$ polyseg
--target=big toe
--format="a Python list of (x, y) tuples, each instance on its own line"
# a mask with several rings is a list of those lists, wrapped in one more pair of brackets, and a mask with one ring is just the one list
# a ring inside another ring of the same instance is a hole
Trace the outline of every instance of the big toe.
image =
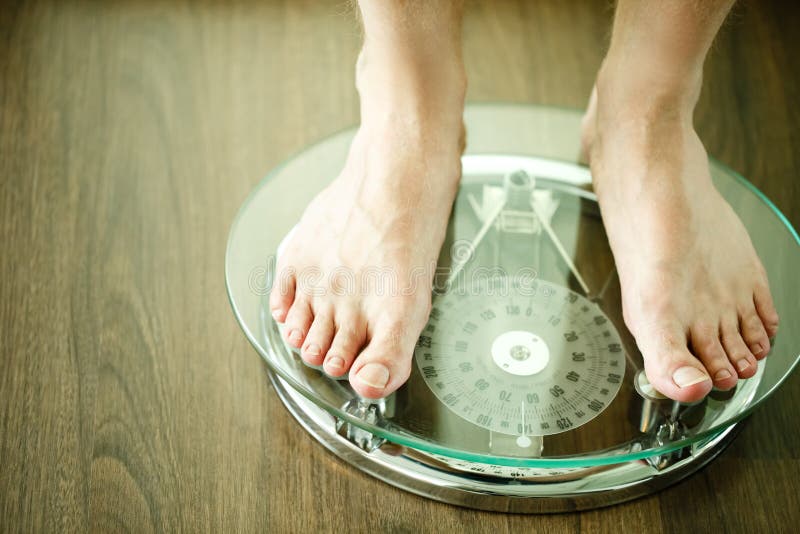
[(712, 381), (706, 370), (700, 361), (689, 352), (684, 336), (679, 335), (677, 331), (672, 333), (665, 333), (661, 331), (645, 332), (637, 338), (644, 359), (646, 375), (651, 384), (662, 394), (680, 402), (694, 402), (702, 399), (708, 394), (712, 387)]
[(396, 336), (386, 335), (374, 338), (358, 357), (352, 367), (350, 375), (350, 383), (354, 390), (361, 396), (375, 399), (384, 397), (392, 393), (405, 383), (410, 375), (413, 344), (409, 346)]

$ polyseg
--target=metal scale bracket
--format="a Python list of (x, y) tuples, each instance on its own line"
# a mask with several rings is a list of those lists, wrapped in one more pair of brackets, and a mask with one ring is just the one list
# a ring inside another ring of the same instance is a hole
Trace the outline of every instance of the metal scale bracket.
[[(694, 403), (681, 403), (665, 397), (656, 391), (649, 383), (643, 370), (640, 370), (634, 378), (634, 386), (641, 399), (641, 406), (638, 411), (633, 409), (632, 414), (638, 414), (638, 419), (633, 422), (645, 436), (641, 442), (642, 448), (659, 448), (689, 437), (689, 431), (702, 422), (705, 414), (707, 398)], [(673, 451), (649, 457), (645, 460), (659, 472), (693, 455), (693, 448), (690, 444)], [(728, 392), (721, 392), (726, 395), (733, 395)]]
[[(391, 406), (394, 397), (392, 396), (387, 399), (365, 399), (358, 397), (351, 399), (342, 406), (342, 410), (352, 416), (372, 425), (379, 425), (384, 419), (387, 412), (387, 406)], [(375, 435), (368, 431), (352, 424), (346, 420), (334, 415), (336, 432), (356, 446), (368, 453), (370, 453), (379, 448), (388, 441), (386, 439)]]

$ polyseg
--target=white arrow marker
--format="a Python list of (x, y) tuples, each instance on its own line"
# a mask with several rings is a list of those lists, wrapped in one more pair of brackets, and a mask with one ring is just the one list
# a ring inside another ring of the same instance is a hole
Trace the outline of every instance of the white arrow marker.
[(532, 442), (530, 438), (525, 434), (525, 404), (523, 400), (521, 403), (522, 425), (522, 433), (516, 440), (516, 444), (521, 448), (527, 448), (531, 446)]

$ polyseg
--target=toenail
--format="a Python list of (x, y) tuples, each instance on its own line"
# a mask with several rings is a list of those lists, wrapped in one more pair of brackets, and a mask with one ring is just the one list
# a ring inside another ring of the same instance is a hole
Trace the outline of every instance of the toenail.
[(740, 359), (737, 363), (737, 369), (741, 372), (743, 372), (750, 367), (750, 363), (747, 359), (743, 358), (744, 359)]
[(709, 376), (698, 369), (690, 366), (686, 366), (678, 369), (673, 375), (673, 380), (678, 386), (683, 388), (709, 380)]
[(760, 344), (758, 343), (754, 343), (751, 347), (751, 351), (754, 355), (758, 355), (762, 352), (762, 348)]
[(387, 367), (379, 363), (368, 363), (358, 371), (357, 375), (360, 380), (367, 385), (377, 389), (383, 389), (386, 385), (389, 379), (389, 371)]
[(320, 353), (320, 349), (318, 345), (314, 344), (310, 344), (305, 348), (305, 353), (310, 356), (318, 356)]
[(288, 340), (291, 342), (296, 344), (300, 342), (302, 338), (302, 335), (300, 331), (296, 329), (294, 329), (289, 332), (288, 336)]
[(727, 379), (731, 377), (732, 376), (730, 372), (726, 369), (722, 369), (715, 374), (715, 380), (719, 380), (719, 381)]
[(341, 369), (344, 365), (344, 360), (340, 357), (334, 356), (329, 358), (326, 362), (326, 367), (333, 369)]

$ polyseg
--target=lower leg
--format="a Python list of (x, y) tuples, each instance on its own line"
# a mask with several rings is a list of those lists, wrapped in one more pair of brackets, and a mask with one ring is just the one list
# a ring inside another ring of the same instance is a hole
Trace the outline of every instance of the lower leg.
[(775, 333), (778, 320), (768, 288), (765, 272), (740, 221), (712, 184), (705, 151), (693, 128), (692, 116), (701, 88), (703, 62), (715, 35), (733, 3), (729, 0), (691, 1), (619, 1), (610, 49), (598, 76), (593, 108), (584, 121), (584, 136), (602, 212), (621, 278), (625, 319), (643, 354), (648, 378), (664, 394), (685, 402), (703, 397), (713, 385), (725, 389), (754, 374), (757, 363), (769, 350), (769, 337)]
[(701, 89), (703, 64), (715, 36), (732, 5), (733, 0), (684, 1), (680, 0), (650, 1), (620, 0), (614, 22), (611, 45), (598, 77), (597, 89), (604, 102), (603, 113), (597, 115), (597, 121), (617, 122), (629, 120), (639, 120), (643, 113), (680, 120), (687, 125), (691, 125), (693, 110)]
[[(603, 86), (604, 111), (619, 113), (630, 112), (631, 118), (640, 119), (643, 112), (640, 108), (647, 106), (651, 108), (647, 113), (671, 113), (682, 115), (684, 120), (691, 121), (691, 114), (701, 86), (703, 63), (715, 36), (731, 7), (734, 0), (685, 1), (669, 0), (665, 2), (620, 0), (616, 10), (610, 48), (591, 96), (583, 126), (582, 153), (588, 160), (590, 147), (594, 145), (597, 115), (597, 85)], [(625, 120), (624, 116), (606, 116), (602, 117), (605, 122)], [(629, 107), (632, 102), (637, 103), (635, 108)]]
[[(366, 120), (385, 120), (399, 117), (419, 116), (421, 120), (443, 119), (457, 122), (456, 126), (460, 127), (466, 81), (461, 49), (461, 30), (462, 2), (412, 0), (387, 2), (359, 1), (365, 34), (364, 43), (357, 65), (357, 86), (361, 100), (362, 123)], [(459, 110), (455, 117), (450, 110)]]

